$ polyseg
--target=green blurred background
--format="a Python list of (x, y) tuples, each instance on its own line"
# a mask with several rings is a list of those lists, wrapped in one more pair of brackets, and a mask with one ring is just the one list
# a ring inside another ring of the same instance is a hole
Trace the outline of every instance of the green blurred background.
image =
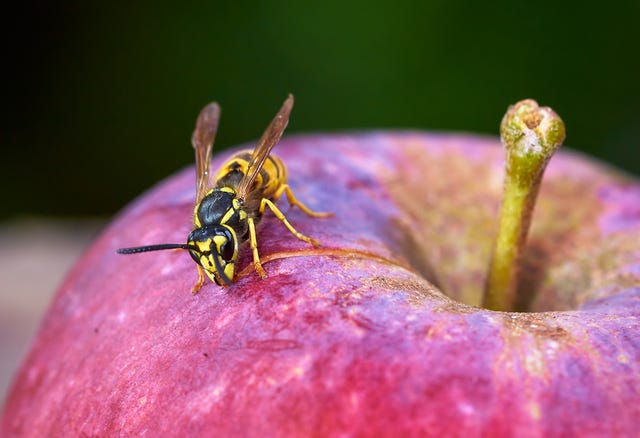
[(194, 161), (189, 139), (198, 110), (215, 98), (223, 107), (217, 150), (258, 137), (289, 91), (297, 96), (289, 132), (414, 128), (496, 134), (499, 121), (508, 104), (529, 96), (555, 108), (568, 124), (567, 144), (640, 175), (640, 29), (640, 1), (590, 3), (549, 1), (398, 1), (376, 4), (366, 1), (289, 2), (285, 1), (183, 2), (174, 7), (170, 2), (69, 2), (26, 1), (5, 17), (7, 93), (2, 121), (2, 146), (0, 219), (45, 215), (66, 216), (111, 215), (150, 185)]

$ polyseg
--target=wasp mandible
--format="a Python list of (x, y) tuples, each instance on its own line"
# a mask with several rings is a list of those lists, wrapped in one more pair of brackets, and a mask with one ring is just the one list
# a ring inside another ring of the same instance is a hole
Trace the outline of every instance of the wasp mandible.
[(267, 276), (259, 257), (256, 233), (256, 226), (267, 208), (299, 239), (314, 245), (319, 245), (318, 241), (297, 231), (274, 203), (284, 193), (292, 206), (297, 206), (308, 215), (314, 217), (329, 217), (331, 213), (313, 211), (297, 200), (287, 182), (287, 169), (280, 159), (270, 154), (273, 148), (279, 141), (287, 125), (294, 100), (290, 94), (258, 142), (254, 150), (241, 151), (229, 159), (218, 172), (213, 183), (210, 173), (210, 162), (220, 114), (220, 108), (217, 103), (213, 102), (204, 107), (198, 117), (192, 139), (192, 143), (195, 150), (196, 172), (196, 201), (193, 220), (194, 226), (185, 244), (161, 244), (117, 249), (118, 254), (135, 254), (144, 252), (173, 249), (187, 249), (198, 268), (198, 281), (192, 288), (193, 293), (197, 293), (204, 283), (203, 271), (215, 283), (222, 286), (231, 284), (234, 279), (236, 262), (240, 245), (248, 240), (252, 251), (255, 270), (263, 279)]

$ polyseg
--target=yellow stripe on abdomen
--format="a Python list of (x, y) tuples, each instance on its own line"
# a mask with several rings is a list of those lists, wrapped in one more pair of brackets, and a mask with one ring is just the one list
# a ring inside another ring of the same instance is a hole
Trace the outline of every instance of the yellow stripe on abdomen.
[[(260, 172), (256, 177), (255, 183), (254, 187), (258, 190), (262, 191), (262, 196), (266, 198), (272, 198), (282, 184), (286, 184), (288, 175), (287, 170), (283, 162), (277, 157), (270, 155), (265, 161)], [(227, 179), (230, 180), (230, 174), (235, 173), (239, 176), (245, 176), (253, 150), (246, 150), (238, 153), (231, 157), (221, 168), (216, 175), (216, 182)], [(239, 178), (235, 183), (239, 184)]]

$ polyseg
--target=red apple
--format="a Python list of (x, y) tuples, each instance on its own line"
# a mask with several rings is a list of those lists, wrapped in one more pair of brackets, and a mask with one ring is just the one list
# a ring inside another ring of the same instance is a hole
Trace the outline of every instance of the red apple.
[(323, 242), (317, 249), (293, 237), (276, 218), (267, 214), (258, 231), (259, 246), (268, 278), (263, 280), (255, 273), (247, 246), (239, 261), (240, 279), (224, 289), (208, 281), (197, 295), (189, 293), (198, 276), (187, 252), (169, 251), (126, 256), (116, 254), (117, 247), (184, 241), (191, 228), (195, 184), (193, 169), (186, 169), (143, 196), (121, 214), (78, 263), (60, 289), (5, 402), (0, 436), (535, 436), (632, 436), (640, 429), (640, 181), (570, 151), (559, 152), (549, 165), (533, 217), (519, 295), (528, 313), (495, 312), (479, 308), (501, 195), (504, 155), (496, 139), (467, 136), (380, 132), (371, 134), (288, 137), (274, 151), (288, 164), (291, 185), (298, 198), (314, 209), (333, 211), (334, 218), (314, 219), (280, 201), (289, 220), (302, 232)]

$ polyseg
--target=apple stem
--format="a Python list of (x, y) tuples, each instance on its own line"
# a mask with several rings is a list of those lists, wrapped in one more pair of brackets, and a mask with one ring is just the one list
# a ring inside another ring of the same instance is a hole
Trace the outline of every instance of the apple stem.
[(499, 311), (513, 311), (516, 302), (518, 273), (536, 199), (544, 171), (548, 162), (555, 151), (565, 139), (565, 127), (563, 121), (551, 108), (538, 106), (536, 101), (528, 99), (509, 107), (500, 125), (501, 140), (505, 151), (505, 176), (503, 198), (498, 220), (498, 226), (484, 294), (483, 307)]

